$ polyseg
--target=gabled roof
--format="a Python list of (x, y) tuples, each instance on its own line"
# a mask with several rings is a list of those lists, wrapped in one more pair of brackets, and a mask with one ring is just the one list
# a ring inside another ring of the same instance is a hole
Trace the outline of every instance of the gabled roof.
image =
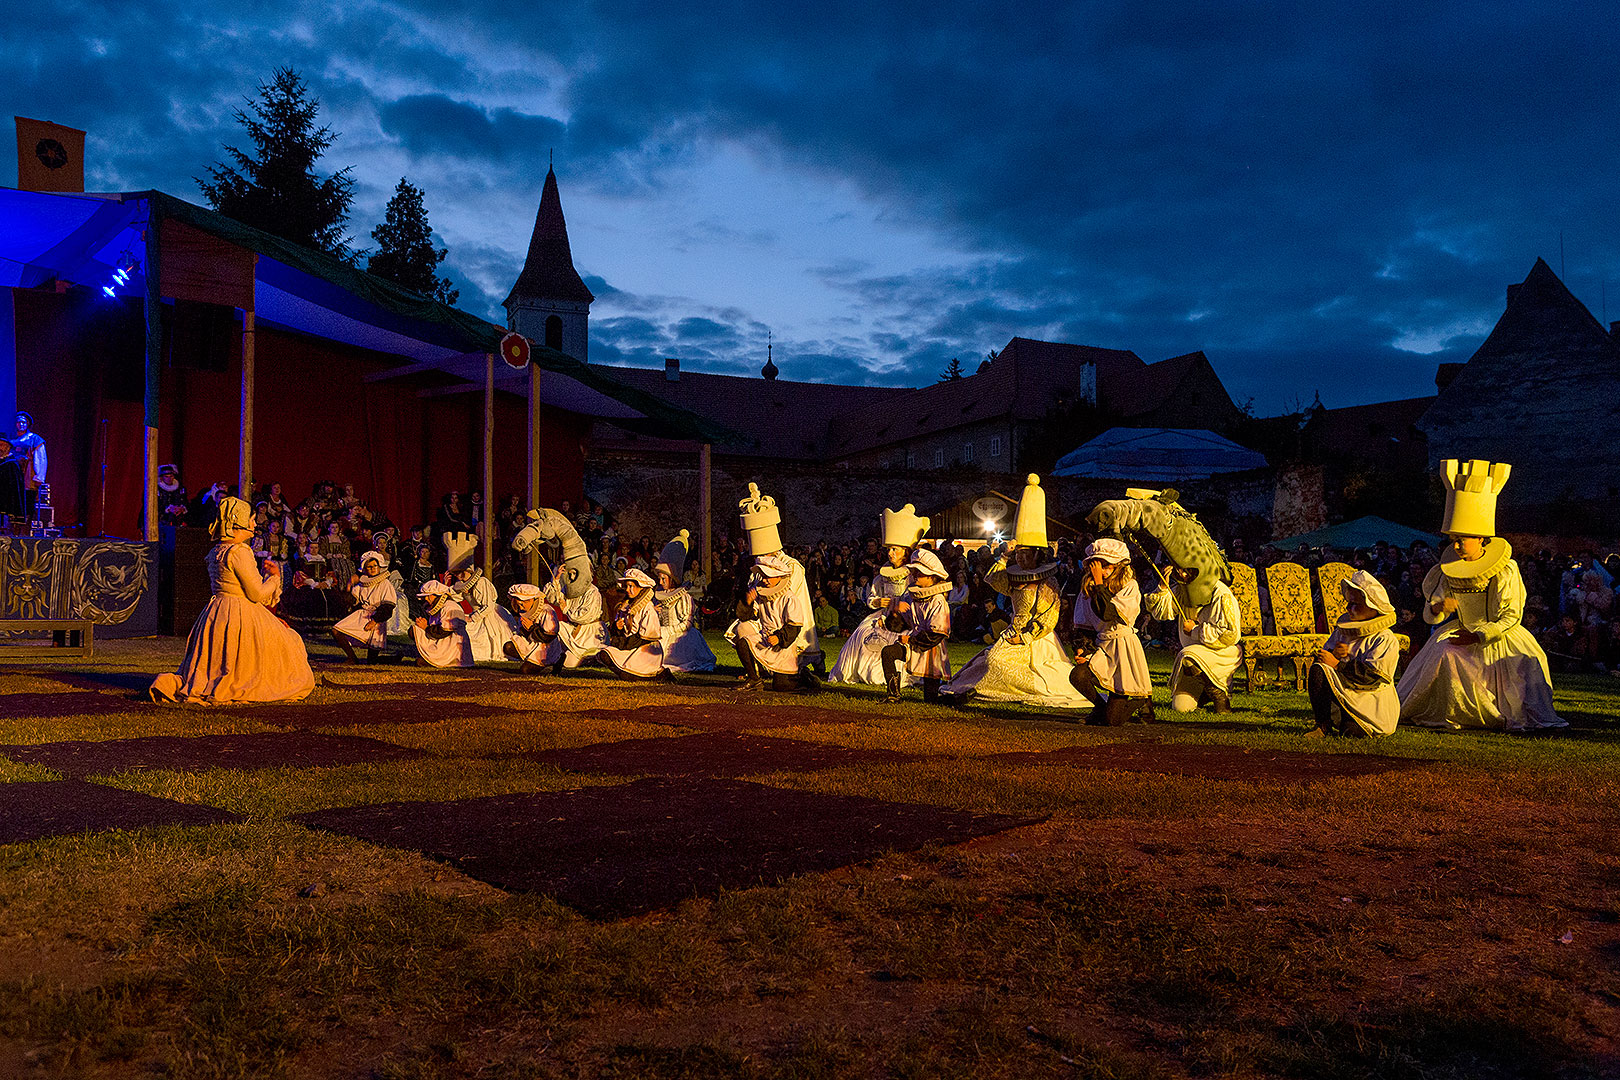
[[(669, 380), (664, 369), (589, 365), (612, 380), (702, 416), (738, 434), (738, 438), (716, 445), (724, 452), (786, 459), (817, 460), (826, 456), (831, 435), (847, 423), (869, 423), (892, 416), (895, 402), (914, 392), (906, 388), (830, 384), (681, 371), (677, 380)], [(614, 432), (598, 430), (593, 436), (595, 443), (612, 445), (621, 439)], [(659, 444), (640, 442), (641, 448), (658, 449)]]
[(848, 423), (832, 445), (832, 453), (841, 457), (990, 419), (1033, 420), (1044, 418), (1052, 407), (1085, 399), (1091, 393), (1093, 366), (1146, 367), (1132, 352), (1014, 337), (985, 371), (909, 391), (909, 396), (898, 402), (894, 414), (866, 423)]
[(1429, 396), (1322, 410), (1318, 411), (1306, 427), (1305, 434), (1314, 449), (1330, 457), (1363, 460), (1380, 456), (1394, 446), (1421, 440), (1421, 433), (1413, 434), (1416, 424), (1437, 398)]
[(548, 169), (524, 267), (503, 305), (509, 308), (517, 301), (527, 299), (550, 300), (591, 303), (595, 298), (583, 281), (574, 266), (554, 170)]

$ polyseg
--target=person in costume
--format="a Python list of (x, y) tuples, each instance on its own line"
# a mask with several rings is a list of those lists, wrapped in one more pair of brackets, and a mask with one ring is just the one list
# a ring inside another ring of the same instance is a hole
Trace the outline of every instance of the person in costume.
[(1307, 736), (1317, 738), (1335, 734), (1376, 737), (1394, 734), (1401, 709), (1394, 682), (1401, 646), (1391, 629), (1397, 618), (1396, 611), (1383, 585), (1364, 568), (1340, 584), (1347, 605), (1311, 669), (1306, 683), (1317, 726)]
[(1205, 585), (1210, 599), (1200, 606), (1188, 594), (1188, 584), (1199, 574), (1196, 569), (1176, 567), (1144, 601), (1152, 618), (1176, 623), (1180, 648), (1173, 661), (1170, 682), (1171, 708), (1178, 713), (1194, 712), (1206, 696), (1217, 714), (1231, 713), (1230, 690), (1233, 675), (1241, 660), (1241, 615), (1235, 595), (1222, 579), (1207, 579)]
[(403, 631), (405, 614), (399, 592), (388, 570), (388, 558), (380, 552), (369, 551), (361, 556), (358, 574), (351, 578), (349, 591), (357, 607), (333, 626), (333, 638), (344, 651), (350, 661), (359, 662), (354, 647), (359, 643), (367, 648), (367, 662), (374, 661), (387, 646), (387, 634)]
[(559, 623), (557, 634), (563, 648), (562, 657), (552, 663), (554, 672), (576, 669), (585, 661), (594, 657), (610, 643), (603, 621), (604, 607), (601, 592), (593, 582), (585, 585), (581, 594), (571, 599), (567, 597), (560, 578), (556, 576), (542, 589), (542, 599), (555, 610)]
[(903, 599), (897, 600), (886, 612), (887, 628), (897, 639), (880, 650), (880, 658), (884, 672), (887, 702), (894, 703), (901, 701), (901, 664), (907, 674), (921, 682), (924, 703), (940, 701), (939, 684), (952, 676), (947, 646), (951, 625), (947, 594), (951, 587), (948, 574), (935, 552), (920, 547), (912, 557), (907, 569), (909, 578)]
[(684, 529), (662, 549), (653, 574), (659, 586), (654, 598), (659, 614), (665, 668), (675, 672), (713, 672), (718, 661), (702, 635), (693, 622), (693, 602), (691, 594), (682, 584), (689, 551), (690, 533)]
[(633, 680), (646, 680), (673, 677), (664, 664), (662, 629), (654, 596), (657, 585), (646, 572), (633, 567), (618, 579), (627, 596), (614, 615), (610, 638), (613, 643), (599, 652), (598, 660), (620, 677)]
[(503, 647), (506, 657), (520, 662), (524, 673), (537, 673), (548, 666), (555, 669), (565, 654), (558, 633), (560, 623), (556, 609), (543, 598), (542, 590), (532, 584), (518, 583), (509, 587), (508, 594), (511, 601), (511, 611), (517, 623), (510, 638)]
[(472, 650), (466, 627), (467, 615), (449, 587), (435, 578), (422, 583), (418, 591), (419, 613), (411, 626), (411, 635), (420, 664), (438, 668), (460, 668), (473, 666)]
[(22, 459), (24, 491), (23, 497), (26, 520), (32, 520), (40, 488), (47, 483), (48, 458), (45, 441), (33, 428), (33, 419), (30, 413), (19, 409), (14, 416), (14, 433), (10, 440), (12, 451)]
[[(914, 506), (908, 502), (900, 511), (885, 509), (881, 517), (886, 562), (877, 571), (867, 589), (865, 603), (870, 610), (846, 640), (829, 674), (829, 681), (853, 684), (885, 685), (887, 678), (885, 665), (881, 658), (882, 651), (896, 642), (896, 635), (885, 627), (894, 605), (904, 597), (910, 575), (906, 564), (912, 549), (927, 532), (931, 519), (916, 515)], [(902, 681), (909, 681), (909, 674), (902, 674)]]
[(1448, 459), (1443, 462), (1446, 502), (1443, 528), (1453, 543), (1422, 581), (1423, 619), (1436, 628), (1397, 684), (1401, 720), (1423, 726), (1453, 729), (1478, 728), (1524, 731), (1567, 727), (1554, 709), (1547, 657), (1535, 637), (1521, 625), (1527, 593), (1509, 542), (1494, 535), (1497, 496), (1511, 473), (1508, 464)]
[(262, 576), (246, 543), (253, 531), (251, 507), (241, 499), (230, 497), (220, 500), (210, 534), (215, 543), (205, 558), (213, 595), (192, 628), (179, 672), (159, 674), (148, 691), (153, 700), (205, 704), (302, 700), (313, 690), (315, 682), (302, 638), (270, 610), (279, 601), (282, 582), (274, 566)]
[(1010, 598), (1012, 619), (990, 646), (972, 659), (944, 688), (946, 693), (994, 701), (1013, 701), (1055, 708), (1088, 709), (1090, 704), (1069, 681), (1073, 663), (1056, 637), (1061, 599), (1052, 581), (1057, 568), (1047, 540), (1044, 490), (1039, 486), (1039, 476), (1029, 474), (1015, 522), (1014, 541), (990, 568), (985, 580), (995, 591)]
[(468, 616), (467, 631), (475, 663), (504, 659), (504, 646), (516, 624), (512, 616), (499, 602), (499, 592), (469, 557), (455, 573), (453, 591)]
[(743, 671), (740, 688), (751, 691), (763, 688), (765, 675), (770, 674), (772, 690), (789, 692), (813, 684), (812, 670), (823, 658), (814, 626), (813, 610), (803, 565), (785, 553), (779, 534), (780, 515), (773, 499), (760, 493), (757, 484), (751, 483), (749, 497), (739, 501), (740, 521), (756, 564), (744, 599), (749, 613), (730, 625), (725, 638), (736, 648)]
[(1086, 547), (1080, 572), (1082, 585), (1076, 600), (1072, 622), (1079, 642), (1070, 679), (1072, 686), (1096, 706), (1092, 719), (1100, 717), (1109, 726), (1120, 726), (1136, 716), (1150, 723), (1154, 721), (1151, 681), (1144, 652), (1136, 627), (1141, 614), (1142, 597), (1133, 572), (1130, 553), (1123, 540), (1104, 537)]
[(173, 526), (185, 525), (190, 509), (189, 499), (185, 488), (181, 482), (177, 466), (173, 464), (166, 464), (159, 467), (157, 486), (158, 490), (157, 498), (159, 519), (161, 523)]

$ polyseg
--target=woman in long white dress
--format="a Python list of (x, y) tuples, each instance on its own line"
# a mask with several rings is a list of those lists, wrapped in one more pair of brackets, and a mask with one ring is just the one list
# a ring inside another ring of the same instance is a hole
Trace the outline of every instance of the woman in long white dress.
[(1070, 683), (1097, 707), (1091, 721), (1101, 718), (1109, 727), (1124, 724), (1134, 716), (1153, 723), (1152, 688), (1144, 650), (1136, 629), (1141, 612), (1141, 591), (1135, 580), (1128, 547), (1118, 539), (1102, 538), (1087, 547), (1081, 569), (1082, 588), (1076, 600), (1072, 622), (1083, 644), (1077, 651)]
[(504, 646), (511, 636), (516, 623), (512, 616), (499, 602), (499, 594), (495, 587), (475, 565), (469, 563), (456, 573), (455, 595), (468, 612), (467, 631), (475, 664), (505, 658)]
[(632, 568), (618, 579), (626, 594), (626, 599), (615, 614), (611, 636), (614, 643), (601, 650), (598, 657), (608, 668), (622, 677), (635, 680), (647, 680), (661, 677), (670, 678), (670, 672), (665, 668), (662, 641), (662, 630), (653, 596), (655, 583), (643, 570)]
[(1071, 683), (1072, 660), (1056, 638), (1061, 598), (1049, 581), (1057, 566), (1043, 550), (1009, 544), (1013, 558), (1011, 566), (1006, 555), (998, 558), (985, 578), (989, 585), (1012, 600), (1012, 621), (994, 643), (971, 660), (942, 690), (948, 695), (965, 695), (991, 701), (1011, 701), (1056, 708), (1087, 709), (1092, 705)]
[(1307, 736), (1319, 738), (1334, 734), (1379, 737), (1395, 733), (1401, 706), (1393, 683), (1401, 647), (1391, 629), (1397, 619), (1396, 611), (1382, 584), (1364, 569), (1340, 583), (1347, 606), (1312, 667), (1308, 681), (1309, 695), (1317, 725)]
[(349, 590), (356, 604), (356, 608), (333, 626), (333, 637), (351, 661), (357, 661), (354, 645), (363, 645), (367, 650), (367, 662), (373, 661), (387, 646), (387, 634), (402, 631), (404, 622), (404, 606), (387, 568), (388, 560), (381, 552), (369, 551), (361, 557), (358, 574), (350, 581)]
[(301, 700), (309, 695), (315, 683), (302, 638), (270, 610), (280, 598), (281, 578), (274, 564), (262, 576), (246, 543), (253, 533), (253, 510), (241, 499), (227, 497), (219, 500), (210, 534), (216, 542), (205, 559), (213, 595), (191, 629), (180, 671), (158, 675), (148, 691), (154, 700), (202, 704)]
[(702, 635), (694, 624), (692, 595), (682, 584), (691, 535), (683, 528), (664, 548), (654, 568), (653, 575), (659, 585), (653, 599), (659, 614), (665, 667), (674, 672), (713, 672), (718, 661)]
[[(853, 684), (885, 685), (886, 678), (880, 654), (884, 648), (897, 642), (899, 635), (887, 629), (885, 624), (893, 606), (905, 597), (910, 574), (906, 566), (908, 548), (889, 544), (885, 549), (888, 564), (879, 569), (867, 589), (865, 600), (870, 612), (851, 632), (828, 675), (829, 681)], [(902, 667), (901, 686), (912, 678)]]
[(1509, 542), (1499, 537), (1456, 535), (1440, 564), (1430, 569), (1423, 582), (1423, 618), (1437, 628), (1411, 662), (1397, 685), (1401, 720), (1422, 726), (1450, 729), (1476, 728), (1515, 731), (1564, 728), (1568, 724), (1555, 713), (1547, 657), (1535, 638), (1521, 623), (1527, 594)]

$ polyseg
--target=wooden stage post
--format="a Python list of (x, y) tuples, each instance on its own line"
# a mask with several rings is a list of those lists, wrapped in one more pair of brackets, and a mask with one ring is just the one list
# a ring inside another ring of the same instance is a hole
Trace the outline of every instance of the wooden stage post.
[(484, 518), (482, 523), (483, 569), (486, 578), (493, 579), (494, 559), (493, 555), (494, 527), (492, 519), (497, 503), (493, 490), (493, 471), (494, 395), (494, 373), (495, 355), (490, 351), (486, 356), (486, 377), (484, 399), (483, 451), (482, 473)]
[[(540, 369), (538, 362), (531, 358), (529, 366), (529, 431), (528, 454), (528, 510), (540, 510), (540, 438), (541, 434)], [(526, 576), (530, 584), (539, 584), (539, 551), (537, 546), (531, 548), (527, 557)]]

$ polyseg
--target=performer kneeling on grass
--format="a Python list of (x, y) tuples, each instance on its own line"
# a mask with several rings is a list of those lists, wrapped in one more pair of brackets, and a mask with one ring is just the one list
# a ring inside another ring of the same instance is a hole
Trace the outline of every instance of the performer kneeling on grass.
[(1195, 711), (1207, 694), (1217, 714), (1231, 713), (1229, 689), (1234, 671), (1241, 660), (1240, 636), (1241, 617), (1235, 596), (1223, 581), (1214, 580), (1212, 599), (1201, 607), (1191, 608), (1185, 584), (1198, 574), (1196, 570), (1177, 568), (1170, 571), (1171, 580), (1146, 597), (1147, 610), (1154, 618), (1177, 623), (1181, 648), (1173, 662), (1170, 685), (1172, 709), (1182, 713)]
[(542, 591), (542, 598), (556, 613), (559, 624), (557, 634), (562, 647), (561, 657), (552, 661), (553, 674), (577, 668), (585, 661), (597, 655), (609, 642), (603, 620), (603, 602), (601, 593), (594, 583), (588, 585), (582, 594), (572, 599), (567, 597), (559, 578), (554, 577)]
[(508, 594), (512, 604), (511, 610), (518, 624), (503, 649), (507, 657), (521, 662), (523, 673), (534, 674), (549, 666), (555, 668), (565, 653), (558, 634), (560, 623), (556, 609), (544, 601), (539, 587), (525, 583), (518, 583), (509, 587)]
[(387, 637), (392, 623), (403, 625), (401, 599), (388, 573), (388, 560), (381, 552), (370, 551), (361, 556), (358, 574), (351, 578), (349, 591), (358, 606), (333, 626), (333, 637), (351, 662), (359, 662), (353, 645), (358, 643), (367, 647), (367, 663), (374, 661), (387, 646)]
[(698, 628), (694, 625), (692, 596), (682, 584), (690, 536), (684, 528), (673, 540), (666, 544), (654, 569), (659, 590), (653, 595), (660, 622), (664, 653), (663, 665), (673, 672), (713, 672), (716, 666), (716, 658)]
[(896, 601), (889, 610), (886, 626), (890, 632), (899, 634), (898, 640), (882, 648), (880, 655), (887, 690), (885, 702), (900, 702), (900, 663), (904, 661), (906, 672), (921, 682), (924, 702), (931, 703), (940, 700), (940, 680), (951, 678), (951, 667), (946, 645), (950, 632), (950, 615), (946, 594), (952, 589), (949, 577), (937, 555), (928, 549), (918, 549), (908, 565), (911, 580), (904, 599)]
[(792, 559), (777, 554), (759, 556), (755, 570), (756, 578), (747, 591), (745, 600), (752, 610), (752, 617), (735, 622), (726, 635), (737, 651), (743, 672), (740, 690), (764, 689), (764, 674), (771, 674), (771, 689), (789, 693), (800, 688), (802, 656), (806, 647), (804, 628), (811, 623), (812, 613), (805, 589), (793, 587)]
[(419, 663), (438, 668), (473, 667), (471, 647), (466, 628), (466, 613), (447, 586), (435, 578), (423, 583), (418, 593), (422, 613), (413, 622), (411, 633)]
[(504, 645), (511, 636), (516, 622), (508, 611), (498, 603), (499, 594), (495, 587), (476, 566), (469, 562), (455, 573), (455, 595), (469, 615), (467, 630), (474, 662), (485, 662), (504, 658)]
[(673, 673), (664, 666), (662, 630), (654, 597), (655, 582), (641, 569), (631, 569), (618, 579), (626, 593), (626, 600), (615, 613), (610, 636), (614, 643), (598, 653), (597, 659), (621, 677), (634, 680), (673, 679)]
[(1075, 605), (1073, 623), (1080, 641), (1070, 679), (1071, 685), (1096, 706), (1088, 722), (1119, 726), (1138, 716), (1149, 724), (1155, 720), (1151, 696), (1152, 690), (1145, 654), (1135, 627), (1141, 613), (1141, 592), (1135, 580), (1129, 550), (1122, 540), (1103, 537), (1086, 548), (1081, 572), (1082, 588)]
[(205, 559), (213, 595), (191, 629), (179, 673), (160, 673), (148, 690), (153, 700), (208, 704), (302, 700), (314, 689), (314, 678), (301, 637), (270, 610), (280, 599), (282, 582), (273, 562), (262, 577), (246, 542), (254, 533), (253, 511), (244, 500), (228, 497), (221, 499), (209, 534), (217, 542)]
[(1367, 570), (1360, 570), (1340, 584), (1347, 606), (1307, 676), (1309, 696), (1317, 726), (1306, 735), (1317, 739), (1334, 734), (1361, 737), (1377, 737), (1395, 733), (1401, 706), (1393, 683), (1400, 652), (1399, 642), (1390, 629), (1398, 617), (1384, 587)]

